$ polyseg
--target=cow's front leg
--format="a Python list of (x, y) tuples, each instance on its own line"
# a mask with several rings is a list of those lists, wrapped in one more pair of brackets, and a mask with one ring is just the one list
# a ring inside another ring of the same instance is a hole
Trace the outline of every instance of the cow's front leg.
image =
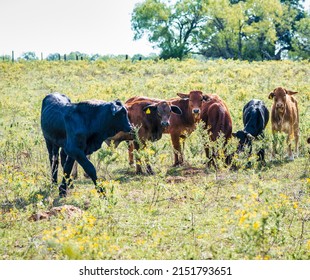
[(128, 153), (129, 161), (129, 165), (132, 166), (134, 165), (134, 154), (133, 156), (134, 145), (132, 141), (131, 141), (127, 143), (128, 147)]
[[(136, 155), (136, 174), (143, 174), (142, 168), (141, 165), (141, 159), (139, 155), (138, 154), (137, 152)], [(140, 147), (139, 143), (135, 142), (134, 143), (133, 145), (135, 150), (138, 151)], [(131, 148), (133, 149), (133, 147)], [(132, 151), (133, 154), (133, 150)]]
[[(174, 152), (174, 165), (172, 166), (178, 166), (183, 164), (183, 158), (181, 145), (180, 140), (180, 135), (171, 134), (172, 146), (173, 144)], [(184, 141), (183, 143), (183, 148), (184, 146)]]
[(59, 187), (59, 196), (61, 197), (65, 197), (67, 194), (67, 188), (71, 183), (70, 175), (71, 173), (74, 162), (74, 159), (68, 156), (67, 157), (63, 167), (63, 171), (64, 173), (62, 182)]
[(288, 151), (288, 158), (291, 162), (292, 160), (293, 162), (294, 158), (292, 151), (291, 138), (291, 133), (288, 133), (287, 139)]

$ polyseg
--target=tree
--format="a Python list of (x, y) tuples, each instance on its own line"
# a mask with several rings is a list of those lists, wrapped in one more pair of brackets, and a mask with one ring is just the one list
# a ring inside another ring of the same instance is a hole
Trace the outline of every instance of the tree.
[(54, 54), (49, 54), (46, 59), (49, 61), (53, 61), (60, 60), (61, 57), (59, 53), (52, 53)]
[(303, 58), (309, 58), (307, 45), (309, 41), (308, 22), (309, 16), (301, 5), (302, 0), (191, 0), (179, 0), (173, 5), (169, 1), (157, 0), (147, 0), (135, 6), (132, 16), (132, 27), (135, 33), (134, 39), (139, 39), (144, 35), (148, 36), (148, 40), (161, 50), (160, 58), (177, 58), (181, 59), (190, 53), (201, 54), (208, 58), (215, 58), (259, 60), (283, 59), (288, 53), (295, 57), (299, 55)]
[(301, 19), (296, 25), (296, 31), (293, 38), (292, 39), (292, 49), (289, 53), (290, 57), (297, 58), (305, 59), (309, 59), (310, 57), (310, 18), (308, 17)]
[(183, 59), (189, 52), (193, 51), (197, 40), (200, 28), (206, 20), (206, 16), (203, 12), (203, 8), (206, 2), (202, 0), (179, 0), (173, 5), (169, 5), (168, 1), (154, 0), (147, 0), (136, 5), (133, 12), (131, 22), (135, 40), (139, 39), (144, 35), (148, 36), (148, 40), (161, 50), (160, 57), (164, 59), (173, 58)]
[(26, 52), (21, 55), (21, 59), (28, 60), (38, 60), (38, 58), (35, 53), (36, 52)]
[(274, 23), (277, 22), (282, 13), (282, 8), (279, 0), (260, 0), (262, 1), (249, 0), (245, 1), (211, 0), (208, 6), (207, 12), (209, 19), (203, 29), (200, 48), (201, 53), (209, 57), (217, 57), (239, 59), (259, 60), (271, 57), (275, 50), (276, 32)]

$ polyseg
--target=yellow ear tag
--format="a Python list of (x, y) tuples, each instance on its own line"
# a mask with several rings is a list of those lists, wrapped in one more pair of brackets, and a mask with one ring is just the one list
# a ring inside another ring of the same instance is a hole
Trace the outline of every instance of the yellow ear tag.
[(151, 112), (150, 108), (146, 108), (148, 109), (144, 112), (147, 114), (151, 114)]

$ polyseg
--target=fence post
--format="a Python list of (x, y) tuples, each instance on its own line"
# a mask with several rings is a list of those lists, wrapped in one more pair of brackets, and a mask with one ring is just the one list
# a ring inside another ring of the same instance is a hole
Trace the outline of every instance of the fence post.
[(12, 51), (12, 62), (14, 62), (14, 51)]
[(59, 62), (61, 59), (61, 57), (59, 53), (58, 56)]
[(43, 59), (43, 52), (41, 52), (41, 62)]
[(64, 54), (64, 61), (68, 60), (67, 59), (66, 54)]
[(128, 55), (126, 53), (125, 60), (128, 60)]
[(78, 55), (76, 53), (76, 59), (78, 62)]

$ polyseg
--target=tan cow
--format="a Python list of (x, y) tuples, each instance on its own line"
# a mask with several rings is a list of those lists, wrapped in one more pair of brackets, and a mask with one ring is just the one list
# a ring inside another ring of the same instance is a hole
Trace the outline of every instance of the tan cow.
[(273, 144), (273, 156), (275, 155), (276, 151), (277, 142), (275, 136), (275, 132), (283, 132), (287, 133), (288, 155), (290, 160), (294, 159), (291, 146), (291, 141), (293, 134), (295, 141), (295, 152), (297, 157), (298, 155), (299, 127), (299, 117), (298, 110), (297, 101), (293, 95), (298, 93), (286, 89), (281, 87), (276, 87), (269, 95), (269, 99), (273, 99), (274, 102), (271, 109), (271, 114), (272, 132), (274, 137)]

